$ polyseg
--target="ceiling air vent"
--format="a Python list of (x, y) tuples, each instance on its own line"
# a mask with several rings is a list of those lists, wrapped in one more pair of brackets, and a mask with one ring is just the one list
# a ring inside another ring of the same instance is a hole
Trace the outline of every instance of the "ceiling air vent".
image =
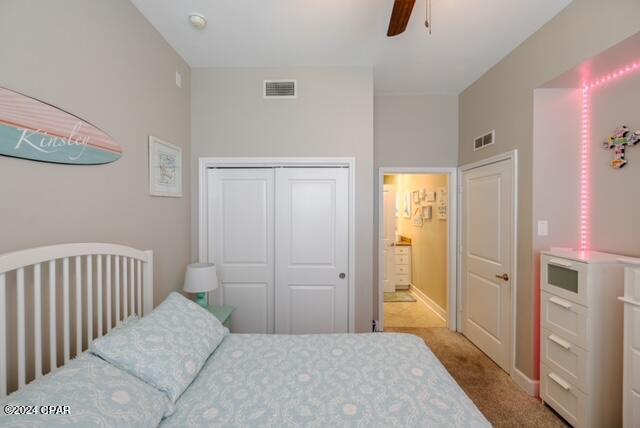
[(264, 98), (269, 99), (292, 99), (297, 97), (297, 82), (294, 80), (264, 80)]
[(492, 131), (486, 134), (481, 136), (474, 139), (474, 151), (476, 151), (484, 148), (489, 145), (494, 144), (495, 140), (495, 130), (492, 130)]

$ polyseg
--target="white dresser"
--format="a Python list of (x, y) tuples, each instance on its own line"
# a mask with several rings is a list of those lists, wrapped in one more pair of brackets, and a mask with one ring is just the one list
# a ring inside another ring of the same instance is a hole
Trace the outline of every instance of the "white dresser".
[(624, 305), (624, 354), (623, 399), (623, 427), (628, 428), (640, 427), (640, 259), (624, 259), (625, 271), (625, 285), (624, 296), (620, 298)]
[(408, 289), (411, 283), (412, 278), (411, 251), (411, 246), (407, 245), (396, 245), (395, 250), (395, 266), (396, 272), (395, 279), (396, 289)]
[(624, 268), (618, 261), (620, 256), (596, 252), (553, 251), (541, 253), (541, 327), (541, 398), (575, 427), (617, 427), (622, 425), (622, 335), (623, 317), (622, 304), (617, 300), (623, 291)]

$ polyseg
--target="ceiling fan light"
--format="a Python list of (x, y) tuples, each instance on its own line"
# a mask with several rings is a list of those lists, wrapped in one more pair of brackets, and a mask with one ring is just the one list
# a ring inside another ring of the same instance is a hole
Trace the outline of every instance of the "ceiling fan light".
[(199, 30), (201, 30), (205, 28), (207, 24), (207, 21), (205, 17), (201, 14), (195, 13), (193, 13), (189, 15), (189, 21), (193, 27)]

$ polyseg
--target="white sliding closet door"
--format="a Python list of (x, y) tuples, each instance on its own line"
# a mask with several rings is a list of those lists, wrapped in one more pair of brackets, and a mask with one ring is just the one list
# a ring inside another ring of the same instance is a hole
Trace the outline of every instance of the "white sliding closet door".
[(221, 287), (217, 302), (235, 307), (231, 321), (233, 333), (274, 333), (274, 173), (273, 169), (209, 169), (209, 254), (214, 256), (210, 260), (216, 263)]
[(275, 230), (276, 268), (275, 331), (279, 334), (338, 333), (348, 332), (348, 168), (282, 168), (276, 170)]

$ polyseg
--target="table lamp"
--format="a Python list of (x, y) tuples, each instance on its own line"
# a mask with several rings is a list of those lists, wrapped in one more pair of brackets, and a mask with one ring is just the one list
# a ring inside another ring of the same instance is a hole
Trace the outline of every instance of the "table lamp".
[(207, 307), (206, 293), (214, 290), (218, 288), (218, 281), (215, 264), (206, 263), (194, 263), (187, 266), (183, 288), (185, 292), (197, 294), (197, 303), (203, 307)]

